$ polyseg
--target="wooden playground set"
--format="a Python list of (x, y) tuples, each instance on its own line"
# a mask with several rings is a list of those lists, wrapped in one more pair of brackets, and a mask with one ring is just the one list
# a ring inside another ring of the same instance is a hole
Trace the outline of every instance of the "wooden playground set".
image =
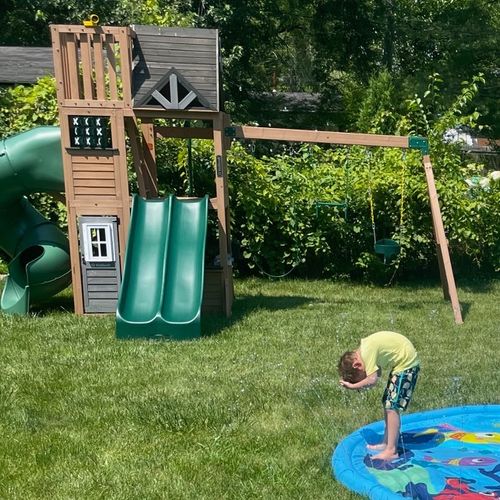
[[(426, 138), (411, 136), (397, 136), (241, 126), (233, 125), (222, 104), (220, 44), (217, 30), (144, 26), (121, 27), (101, 26), (92, 18), (84, 25), (51, 25), (54, 64), (60, 120), (60, 136), (68, 223), (69, 243), (75, 312), (79, 314), (117, 312), (117, 331), (120, 337), (161, 336), (176, 338), (190, 338), (199, 334), (199, 309), (231, 315), (233, 299), (233, 283), (229, 204), (226, 153), (233, 138), (258, 140), (289, 141), (420, 150), (427, 183), (441, 280), (445, 298), (451, 301), (455, 323), (463, 323)], [(155, 149), (157, 138), (200, 138), (213, 140), (216, 195), (204, 203), (217, 213), (220, 265), (218, 269), (204, 269), (203, 256), (206, 234), (206, 217), (202, 201), (189, 199), (169, 199), (167, 207), (159, 198)], [(193, 291), (203, 294), (194, 304), (193, 327), (184, 335), (168, 325), (187, 323), (183, 317), (161, 323), (148, 334), (148, 320), (139, 329), (137, 316), (124, 319), (129, 309), (137, 310), (132, 302), (147, 301), (148, 284), (125, 300), (121, 285), (131, 288), (140, 286), (137, 280), (126, 279), (132, 268), (146, 281), (157, 279), (151, 274), (171, 272), (176, 278), (159, 286), (158, 301), (179, 293), (181, 298), (169, 306), (158, 306), (164, 312), (150, 311), (151, 318), (170, 314), (173, 308), (183, 308)], [(134, 199), (132, 213), (127, 164), (128, 147), (132, 155), (139, 194)], [(204, 122), (205, 127), (158, 126), (158, 119)], [(191, 220), (199, 216), (202, 220), (189, 243), (182, 241)], [(182, 261), (193, 246), (200, 250), (190, 258), (202, 261), (198, 267)], [(162, 248), (159, 257), (148, 253), (156, 244)], [(156, 238), (160, 236), (172, 242), (164, 248)], [(149, 273), (146, 264), (152, 260), (159, 262)], [(131, 218), (142, 217), (142, 222), (135, 225)], [(120, 319), (125, 323), (120, 336)], [(137, 256), (130, 261), (126, 252)], [(195, 281), (195, 274), (201, 274), (201, 280)], [(166, 266), (164, 260), (173, 260)]]

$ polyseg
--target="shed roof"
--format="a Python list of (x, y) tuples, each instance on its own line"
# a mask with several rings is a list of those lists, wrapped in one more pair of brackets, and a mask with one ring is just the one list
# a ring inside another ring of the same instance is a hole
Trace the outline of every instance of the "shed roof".
[(0, 83), (7, 84), (31, 84), (36, 82), (38, 78), (47, 75), (54, 75), (54, 70), (52, 52), (52, 47), (22, 47), (0, 46)]

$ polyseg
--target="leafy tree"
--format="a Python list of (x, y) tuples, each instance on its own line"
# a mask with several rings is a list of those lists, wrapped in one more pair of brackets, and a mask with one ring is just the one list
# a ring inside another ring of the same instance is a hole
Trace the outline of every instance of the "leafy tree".
[(53, 77), (48, 76), (39, 79), (35, 85), (20, 85), (0, 91), (0, 136), (5, 136), (22, 131), (27, 130), (35, 126), (44, 125), (57, 125), (59, 120), (56, 93), (55, 81)]
[[(254, 95), (273, 90), (291, 92), (320, 92), (323, 98), (322, 109), (337, 109), (339, 96), (359, 94), (372, 78), (385, 69), (394, 77), (396, 86), (405, 92), (424, 92), (428, 75), (439, 71), (447, 85), (442, 90), (451, 99), (460, 88), (460, 83), (481, 72), (488, 83), (481, 88), (478, 103), (484, 122), (492, 128), (492, 135), (500, 135), (497, 81), (500, 39), (500, 3), (493, 0), (465, 0), (458, 2), (443, 0), (314, 0), (197, 0), (110, 0), (104, 3), (93, 0), (3, 0), (0, 19), (4, 28), (0, 34), (0, 45), (50, 45), (48, 23), (79, 23), (93, 11), (100, 16), (101, 24), (124, 24), (135, 23), (218, 28), (221, 32), (227, 108), (237, 121), (248, 122), (260, 115)], [(349, 110), (344, 115), (335, 117), (339, 129), (354, 125), (356, 119)], [(317, 114), (317, 128), (325, 124), (325, 117)], [(354, 92), (354, 82), (360, 87)]]
[(332, 71), (353, 72), (357, 75), (367, 77), (377, 60), (379, 49), (377, 45), (377, 34), (375, 20), (377, 12), (376, 5), (371, 0), (319, 0), (311, 21), (312, 41), (317, 57), (316, 66), (317, 74), (320, 81), (327, 81), (331, 76)]
[[(405, 92), (424, 92), (427, 75), (439, 71), (447, 85), (442, 90), (450, 102), (464, 80), (470, 80), (474, 74), (483, 73), (488, 84), (481, 88), (478, 101), (484, 121), (499, 133), (498, 110), (494, 100), (499, 93), (495, 82), (498, 66), (500, 3), (489, 0), (454, 2), (439, 0), (401, 0), (288, 0), (251, 2), (247, 0), (204, 0), (198, 4), (198, 26), (220, 28), (225, 66), (225, 80), (228, 109), (238, 121), (248, 121), (258, 114), (252, 105), (255, 94), (272, 90), (322, 92), (324, 109), (338, 107), (338, 95), (358, 93), (381, 71), (386, 70), (396, 79), (395, 84)], [(337, 119), (337, 126), (342, 129), (355, 123), (355, 118), (349, 113)], [(360, 87), (355, 93), (353, 81)]]
[[(498, 226), (498, 182), (481, 191), (468, 191), (463, 178), (481, 173), (482, 164), (464, 165), (455, 146), (442, 144), (444, 130), (462, 124), (473, 127), (480, 123), (490, 125), (493, 134), (499, 134), (497, 77), (500, 18), (500, 3), (489, 0), (464, 0), (460, 3), (446, 0), (279, 0), (144, 0), (111, 0), (99, 3), (94, 0), (4, 0), (0, 15), (3, 26), (0, 44), (49, 45), (48, 23), (79, 23), (91, 13), (98, 13), (102, 24), (144, 23), (219, 28), (221, 32), (227, 107), (236, 121), (249, 122), (257, 117), (256, 95), (274, 90), (321, 92), (324, 109), (334, 108), (342, 95), (345, 114), (336, 121), (337, 128), (370, 132), (425, 135), (430, 137), (438, 187), (446, 208), (443, 215), (455, 256), (488, 269), (497, 269), (500, 258)], [(364, 150), (328, 149), (308, 146), (269, 158), (249, 156), (247, 150), (235, 146), (231, 154), (236, 167), (231, 172), (236, 237), (241, 241), (248, 266), (257, 258), (259, 267), (279, 273), (307, 256), (308, 271), (320, 268), (331, 275), (346, 273), (373, 274), (379, 263), (371, 251), (371, 225), (366, 185), (370, 180), (382, 231), (396, 231), (399, 225), (401, 162), (392, 152), (375, 152), (368, 161)], [(403, 246), (404, 265), (418, 269), (432, 261), (434, 253), (430, 216), (419, 160), (408, 155), (406, 229), (397, 231)], [(20, 87), (4, 91), (0, 97), (0, 131), (2, 135), (57, 119), (52, 80), (42, 80), (32, 88)], [(159, 157), (178, 162), (179, 168), (161, 168), (161, 185), (167, 190), (185, 190), (188, 186), (186, 150), (179, 140), (159, 148)], [(350, 175), (350, 207), (348, 220), (335, 206), (316, 213), (314, 199), (341, 200), (346, 193), (346, 164)], [(195, 149), (199, 163), (194, 184), (203, 187), (210, 165), (209, 148), (199, 143)], [(321, 127), (321, 116), (315, 115), (310, 127)], [(338, 251), (340, 241), (347, 242), (346, 250)]]
[(256, 94), (275, 91), (314, 91), (319, 89), (319, 84), (314, 74), (312, 48), (307, 35), (310, 25), (310, 19), (313, 14), (314, 2), (293, 0), (226, 1), (206, 0), (200, 10), (197, 25), (201, 27), (219, 28), (221, 34), (224, 65), (224, 82), (228, 109), (238, 121), (255, 121), (254, 103)]
[(59, 0), (2, 0), (3, 7), (0, 11), (0, 22), (3, 28), (0, 34), (0, 45), (49, 46), (50, 42), (49, 24), (79, 24), (91, 14), (96, 13), (100, 19), (100, 24), (117, 25), (127, 25), (132, 23), (177, 26), (188, 26), (193, 23), (194, 14), (191, 10), (191, 0), (146, 0), (138, 2), (131, 0), (108, 0), (104, 1), (88, 0), (67, 0), (63, 2)]
[[(55, 82), (53, 77), (48, 76), (39, 79), (36, 84), (28, 86), (20, 85), (0, 91), (0, 136), (4, 137), (42, 125), (57, 125), (59, 121)], [(41, 193), (32, 195), (30, 197), (37, 209), (46, 217), (62, 227), (66, 226), (66, 211), (63, 204), (51, 196)]]
[(405, 87), (416, 89), (422, 92), (425, 85), (426, 75), (438, 72), (442, 76), (445, 83), (441, 90), (442, 95), (449, 96), (448, 104), (459, 90), (462, 81), (470, 80), (475, 74), (482, 73), (487, 83), (481, 88), (476, 101), (482, 111), (483, 122), (490, 125), (492, 135), (496, 137), (500, 134), (500, 120), (495, 102), (498, 98), (498, 67), (500, 39), (500, 3), (489, 0), (466, 0), (462, 2), (452, 2), (441, 0), (427, 0), (418, 2), (405, 0), (392, 3), (394, 23), (392, 63), (389, 67), (394, 75), (406, 81)]
[[(422, 167), (420, 153), (383, 148), (368, 150), (358, 147), (330, 149), (306, 144), (298, 150), (270, 157), (257, 158), (236, 144), (231, 151), (230, 175), (235, 236), (242, 244), (243, 266), (277, 275), (285, 273), (295, 267), (295, 274), (362, 277), (378, 281), (389, 281), (396, 270), (412, 276), (435, 271), (435, 248), (426, 182)], [(369, 96), (363, 106), (365, 127), (372, 132), (392, 132), (404, 134), (422, 134), (429, 137), (437, 187), (442, 205), (442, 214), (454, 261), (464, 269), (500, 270), (500, 230), (498, 226), (500, 182), (491, 180), (486, 188), (468, 189), (465, 179), (482, 172), (483, 164), (464, 163), (457, 145), (444, 143), (443, 134), (447, 129), (458, 124), (475, 127), (480, 118), (477, 111), (467, 112), (479, 92), (483, 79), (480, 75), (464, 85), (451, 105), (447, 107), (440, 90), (445, 84), (438, 75), (431, 75), (427, 90), (404, 101), (404, 107), (397, 109), (390, 105), (391, 79), (387, 74), (373, 86), (387, 88), (386, 109)], [(400, 257), (389, 266), (385, 266), (373, 251), (373, 232), (369, 206), (373, 203), (377, 238), (389, 237), (396, 239), (401, 245)], [(347, 215), (338, 203), (348, 199)], [(317, 201), (331, 202), (318, 206)]]
[(177, 0), (173, 1), (163, 0), (144, 0), (140, 2), (133, 0), (121, 0), (115, 14), (119, 14), (124, 17), (123, 24), (129, 24), (134, 23), (141, 24), (163, 26), (179, 26), (186, 27), (192, 25), (195, 17), (195, 13), (191, 11), (191, 2), (188, 0)]

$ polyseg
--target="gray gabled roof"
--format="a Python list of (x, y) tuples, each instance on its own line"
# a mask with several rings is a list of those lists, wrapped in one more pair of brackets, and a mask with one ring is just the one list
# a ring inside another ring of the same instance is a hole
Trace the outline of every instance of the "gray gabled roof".
[(133, 94), (135, 106), (148, 100), (149, 96), (168, 74), (173, 72), (188, 85), (190, 90), (194, 92), (198, 98), (194, 103), (194, 107), (203, 107), (218, 111), (220, 107), (220, 97), (219, 44), (218, 31), (214, 29), (186, 28), (176, 28), (136, 25), (132, 25), (135, 34), (133, 56)]

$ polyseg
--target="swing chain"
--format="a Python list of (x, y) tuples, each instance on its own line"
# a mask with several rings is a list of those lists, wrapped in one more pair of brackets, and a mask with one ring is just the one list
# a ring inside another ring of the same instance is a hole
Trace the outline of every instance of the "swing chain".
[[(370, 210), (372, 229), (373, 234), (374, 246), (376, 245), (377, 239), (376, 232), (376, 228), (374, 212), (374, 202), (373, 198), (372, 185), (370, 171), (368, 171), (368, 190), (369, 198)], [(365, 155), (369, 158), (368, 162), (369, 166), (372, 158), (371, 151), (367, 150), (366, 151)]]
[[(404, 215), (405, 188), (405, 180), (406, 158), (406, 152), (407, 151), (403, 150), (402, 157), (401, 181), (400, 190), (401, 194), (400, 205), (400, 220), (399, 229), (401, 234), (403, 229)], [(401, 243), (401, 241), (398, 242)]]
[[(404, 192), (405, 184), (406, 162), (406, 150), (402, 150), (402, 157), (401, 184), (400, 188), (401, 192), (400, 219), (399, 234), (400, 232), (399, 243), (401, 249), (401, 237), (403, 234), (404, 210), (405, 190)], [(394, 271), (386, 286), (391, 286), (394, 279), (399, 269), (403, 256), (401, 250), (397, 256), (395, 264)]]

